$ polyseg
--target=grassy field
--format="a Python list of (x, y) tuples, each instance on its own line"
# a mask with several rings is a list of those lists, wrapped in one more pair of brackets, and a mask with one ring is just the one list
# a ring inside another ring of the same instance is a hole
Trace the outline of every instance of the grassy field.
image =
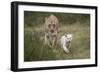
[[(35, 26), (36, 21), (33, 21), (32, 23), (32, 19), (29, 18), (31, 17), (31, 13), (29, 16), (28, 13), (26, 13), (27, 17), (26, 15), (25, 19), (24, 23), (25, 21), (24, 36), (24, 61), (36, 61), (51, 60), (59, 60), (80, 59), (85, 59), (90, 58), (90, 26), (89, 22), (86, 21), (89, 21), (89, 18), (85, 19), (87, 20), (81, 23), (80, 21), (78, 22), (79, 21), (74, 21), (72, 24), (70, 20), (70, 24), (69, 22), (68, 24), (65, 19), (61, 22), (61, 20), (64, 18), (61, 18), (58, 14), (59, 19), (61, 23), (60, 24), (59, 30), (60, 28), (59, 36), (61, 36), (65, 34), (65, 33), (69, 33), (73, 34), (73, 39), (71, 43), (70, 53), (68, 53), (66, 54), (60, 46), (61, 45), (56, 45), (55, 48), (49, 48), (48, 46), (44, 45), (44, 35), (43, 18), (40, 19), (40, 22), (36, 22), (39, 23), (39, 24)], [(74, 13), (73, 18), (71, 14), (70, 14), (73, 19), (74, 20), (75, 15)], [(30, 19), (30, 20), (30, 21), (26, 21), (28, 20)], [(82, 18), (82, 13), (81, 16)], [(40, 14), (39, 12), (38, 14)], [(88, 14), (87, 16), (89, 16)], [(42, 16), (42, 13), (41, 14)], [(30, 24), (32, 25), (29, 25)]]

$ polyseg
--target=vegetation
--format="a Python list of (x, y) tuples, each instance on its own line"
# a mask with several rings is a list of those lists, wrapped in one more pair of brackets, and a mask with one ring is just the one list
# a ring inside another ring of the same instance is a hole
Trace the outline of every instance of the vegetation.
[[(52, 13), (46, 12), (37, 12), (25, 11), (24, 14), (24, 26), (25, 24), (24, 29), (24, 61), (34, 61), (51, 60), (62, 60), (66, 59), (64, 60), (71, 59), (85, 59), (90, 58), (90, 15), (88, 14), (82, 14), (66, 13), (54, 13), (50, 12)], [(44, 45), (44, 27), (45, 17), (47, 17), (51, 15), (52, 14), (53, 14), (59, 19), (60, 25), (59, 30), (60, 28), (59, 36), (61, 36), (65, 34), (65, 33), (69, 33), (73, 34), (73, 39), (71, 44), (70, 53), (68, 53), (66, 54), (60, 46), (61, 45), (56, 45), (55, 48), (49, 48), (49, 47)]]

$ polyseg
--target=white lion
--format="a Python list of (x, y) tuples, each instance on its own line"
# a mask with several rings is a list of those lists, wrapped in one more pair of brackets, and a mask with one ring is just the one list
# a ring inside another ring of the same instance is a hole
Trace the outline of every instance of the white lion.
[(66, 53), (69, 53), (69, 48), (71, 44), (72, 38), (72, 34), (66, 34), (62, 36), (60, 40), (61, 46)]

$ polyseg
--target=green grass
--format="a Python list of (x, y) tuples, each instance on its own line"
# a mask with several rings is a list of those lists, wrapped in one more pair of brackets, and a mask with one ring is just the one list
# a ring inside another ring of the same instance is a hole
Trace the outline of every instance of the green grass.
[(87, 25), (82, 24), (78, 23), (75, 23), (70, 25), (64, 24), (65, 25), (61, 24), (60, 25), (60, 29), (59, 36), (61, 36), (66, 33), (70, 33), (73, 34), (73, 39), (71, 44), (70, 53), (66, 54), (63, 50), (59, 45), (56, 45), (55, 48), (49, 48), (49, 47), (44, 45), (44, 30), (43, 25), (38, 26), (34, 27), (25, 27), (24, 32), (24, 61), (36, 61), (51, 60), (61, 60), (76, 59), (85, 59), (90, 58), (90, 30), (89, 26), (90, 28), (89, 24)]
[[(42, 12), (24, 11), (24, 61), (35, 61), (52, 60), (61, 60), (78, 59), (85, 59), (90, 58), (90, 16), (89, 14), (73, 13), (61, 13), (57, 12), (59, 13), (53, 12)], [(56, 45), (55, 48), (50, 48), (46, 45), (44, 45), (44, 29), (45, 17), (47, 17), (51, 15), (52, 14), (54, 14), (58, 19), (60, 23), (59, 28), (59, 38), (66, 33), (73, 34), (73, 39), (71, 43), (70, 53), (68, 53), (66, 54), (60, 46), (61, 45)]]

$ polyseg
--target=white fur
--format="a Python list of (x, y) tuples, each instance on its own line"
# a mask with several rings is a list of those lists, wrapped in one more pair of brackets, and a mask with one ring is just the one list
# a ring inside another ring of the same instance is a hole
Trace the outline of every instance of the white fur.
[(61, 46), (66, 53), (69, 53), (69, 50), (67, 46), (71, 44), (70, 43), (72, 40), (72, 34), (66, 34), (61, 37), (61, 41), (59, 42), (61, 42)]

